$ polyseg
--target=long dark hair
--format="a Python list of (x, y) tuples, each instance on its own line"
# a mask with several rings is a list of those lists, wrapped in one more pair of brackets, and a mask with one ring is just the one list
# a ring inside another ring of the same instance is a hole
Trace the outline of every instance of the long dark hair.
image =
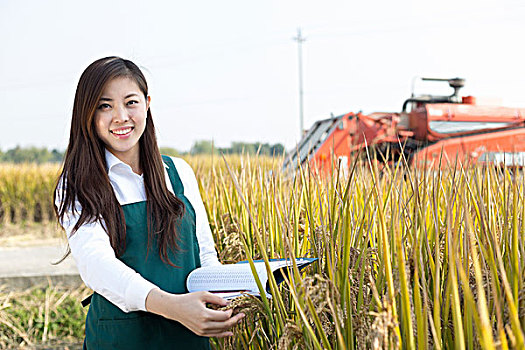
[[(124, 215), (115, 195), (106, 170), (105, 145), (96, 132), (94, 120), (95, 112), (105, 86), (110, 80), (119, 77), (127, 77), (136, 82), (147, 100), (148, 88), (146, 80), (140, 69), (133, 62), (117, 57), (107, 57), (95, 61), (87, 67), (81, 76), (76, 91), (73, 109), (69, 142), (65, 155), (63, 168), (53, 195), (61, 199), (59, 208), (55, 207), (55, 211), (58, 221), (62, 222), (70, 210), (75, 210), (75, 201), (78, 201), (82, 208), (79, 218), (72, 231), (71, 236), (85, 223), (99, 221), (110, 238), (111, 245), (117, 256), (121, 256), (125, 250), (126, 230)], [(173, 266), (168, 256), (168, 252), (177, 250), (177, 224), (184, 214), (184, 203), (167, 189), (164, 172), (164, 165), (157, 144), (154, 125), (150, 109), (148, 109), (145, 130), (139, 141), (140, 164), (143, 174), (147, 205), (148, 251), (152, 243), (156, 243), (162, 261)]]

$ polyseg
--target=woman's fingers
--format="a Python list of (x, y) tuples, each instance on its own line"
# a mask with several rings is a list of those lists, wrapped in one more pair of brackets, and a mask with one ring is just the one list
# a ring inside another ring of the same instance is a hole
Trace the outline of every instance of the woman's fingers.
[(209, 292), (203, 292), (202, 295), (202, 300), (207, 303), (210, 303), (215, 304), (221, 306), (225, 306), (229, 304), (229, 301), (226, 300), (220, 297)]
[(235, 326), (240, 323), (240, 321), (246, 316), (242, 313), (240, 313), (225, 321), (220, 322), (214, 321), (210, 321), (206, 324), (208, 333), (209, 332), (213, 332), (218, 331), (222, 332), (234, 327)]
[(225, 321), (230, 319), (232, 315), (233, 311), (233, 309), (223, 311), (219, 310), (208, 309), (209, 316), (209, 320), (212, 321)]
[(222, 311), (210, 309), (206, 308), (206, 303), (212, 303), (225, 306), (229, 303), (224, 299), (207, 292), (200, 292), (177, 295), (170, 294), (159, 290), (153, 290), (148, 297), (147, 303), (147, 307), (149, 311), (157, 313), (165, 317), (178, 321), (195, 333), (201, 336), (214, 337), (222, 337), (231, 336), (232, 332), (228, 330), (235, 326), (244, 316), (243, 312), (233, 316), (233, 309)]
[(245, 314), (244, 313), (240, 313), (232, 317), (228, 320), (224, 322), (226, 327), (229, 328), (233, 327), (239, 323), (245, 316)]

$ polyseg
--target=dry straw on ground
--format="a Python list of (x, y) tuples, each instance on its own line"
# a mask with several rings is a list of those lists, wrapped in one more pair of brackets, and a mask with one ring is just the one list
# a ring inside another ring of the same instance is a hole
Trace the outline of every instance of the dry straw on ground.
[(67, 288), (49, 285), (47, 286), (37, 286), (27, 290), (15, 292), (0, 288), (0, 349), (17, 348), (27, 348), (36, 349), (45, 347), (52, 348), (78, 347), (79, 343), (81, 344), (83, 336), (83, 324), (86, 313), (78, 301), (87, 296), (91, 291), (85, 287)]

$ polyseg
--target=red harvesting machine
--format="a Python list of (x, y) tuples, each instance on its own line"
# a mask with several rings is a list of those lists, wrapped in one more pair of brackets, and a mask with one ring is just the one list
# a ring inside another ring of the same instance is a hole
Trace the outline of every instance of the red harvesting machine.
[(306, 132), (295, 150), (290, 153), (285, 163), (285, 169), (291, 169), (306, 162), (319, 169), (331, 170), (333, 159), (338, 159), (340, 166), (346, 168), (353, 154), (366, 154), (366, 146), (372, 158), (390, 163), (394, 163), (402, 159), (403, 153), (410, 166), (438, 167), (440, 163), (442, 167), (457, 162), (478, 162), (485, 164), (521, 167), (525, 165), (525, 109), (496, 106), (484, 106), (476, 105), (476, 99), (471, 96), (459, 97), (459, 90), (464, 86), (465, 80), (460, 78), (446, 79), (421, 78), (426, 81), (445, 81), (455, 90), (451, 96), (423, 95), (406, 99), (400, 113), (372, 113), (367, 115), (351, 112), (347, 114), (318, 121)]

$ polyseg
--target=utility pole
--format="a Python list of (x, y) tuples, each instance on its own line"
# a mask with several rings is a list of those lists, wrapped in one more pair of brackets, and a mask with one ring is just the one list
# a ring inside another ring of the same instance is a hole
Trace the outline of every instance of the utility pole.
[(298, 55), (299, 77), (299, 100), (300, 134), (300, 140), (303, 136), (304, 129), (303, 106), (303, 93), (302, 60), (302, 43), (307, 39), (301, 36), (301, 28), (297, 28), (297, 37), (292, 38), (298, 43)]

